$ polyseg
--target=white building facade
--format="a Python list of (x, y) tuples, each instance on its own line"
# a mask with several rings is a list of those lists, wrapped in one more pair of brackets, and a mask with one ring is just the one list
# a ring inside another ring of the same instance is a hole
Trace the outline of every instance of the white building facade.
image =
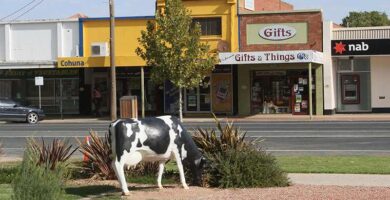
[(324, 85), (325, 113), (329, 114), (336, 113), (390, 113), (390, 90), (387, 88), (390, 84), (390, 48), (390, 27), (341, 28), (333, 28), (332, 23), (324, 23), (324, 43), (328, 43), (328, 46), (324, 45), (325, 49), (325, 59), (329, 59), (325, 61), (324, 72)]
[(28, 21), (8, 22), (0, 23), (0, 98), (5, 99), (12, 99), (25, 102), (30, 105), (38, 105), (38, 88), (34, 83), (34, 78), (38, 76), (44, 77), (44, 86), (42, 86), (42, 107), (48, 113), (79, 113), (79, 78), (80, 70), (61, 70), (56, 68), (57, 64), (56, 61), (58, 57), (74, 56), (78, 56), (79, 36), (79, 21), (75, 19), (67, 20), (44, 20)]

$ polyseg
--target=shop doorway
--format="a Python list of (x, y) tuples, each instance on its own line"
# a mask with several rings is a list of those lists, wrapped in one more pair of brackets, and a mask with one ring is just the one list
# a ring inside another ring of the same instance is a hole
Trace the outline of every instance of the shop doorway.
[(309, 110), (308, 81), (307, 70), (297, 70), (275, 71), (259, 71), (251, 71), (251, 114), (282, 114), (291, 113), (297, 115), (304, 114), (308, 114)]
[[(97, 74), (96, 72), (93, 76), (92, 91), (93, 91), (94, 88), (98, 87), (101, 94), (102, 98), (100, 106), (100, 112), (105, 113), (109, 113), (109, 97), (111, 96), (109, 90), (109, 85), (108, 78), (106, 73), (102, 74)], [(92, 106), (92, 110), (95, 110), (93, 103), (90, 105)], [(92, 92), (91, 94), (92, 97)]]
[(210, 86), (210, 78), (206, 77), (204, 81), (197, 87), (192, 89), (189, 89), (185, 90), (185, 96), (184, 94), (185, 100), (185, 111), (190, 113), (193, 112), (210, 112), (211, 110), (211, 100), (210, 91), (211, 93)]
[(337, 112), (371, 112), (371, 91), (370, 68), (370, 62), (369, 58), (342, 59), (341, 58), (336, 60), (337, 66), (337, 106)]

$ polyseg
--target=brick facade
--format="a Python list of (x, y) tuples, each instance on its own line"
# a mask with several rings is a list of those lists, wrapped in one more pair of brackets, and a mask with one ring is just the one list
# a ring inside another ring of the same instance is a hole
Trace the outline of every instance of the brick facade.
[[(255, 11), (287, 11), (292, 10), (294, 9), (293, 5), (290, 4), (280, 0), (254, 0), (255, 4)], [(240, 11), (248, 11), (250, 10), (246, 10), (244, 7), (245, 0), (240, 0)]]
[[(319, 10), (318, 12), (292, 12), (269, 14), (248, 14), (240, 16), (240, 51), (244, 52), (249, 51), (277, 51), (300, 50), (314, 50), (322, 52), (323, 50), (323, 23), (322, 14)], [(306, 44), (275, 44), (247, 45), (247, 36), (246, 32), (247, 24), (261, 24), (284, 23), (297, 23), (300, 22), (306, 22), (308, 25), (308, 39)]]

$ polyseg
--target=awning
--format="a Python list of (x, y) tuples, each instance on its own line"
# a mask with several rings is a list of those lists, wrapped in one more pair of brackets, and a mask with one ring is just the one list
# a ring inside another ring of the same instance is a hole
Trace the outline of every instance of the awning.
[(269, 51), (253, 52), (219, 53), (219, 65), (242, 64), (271, 64), (294, 63), (312, 63), (323, 64), (323, 53), (321, 52), (310, 50), (296, 50), (292, 51)]
[(51, 68), (55, 68), (56, 64), (54, 61), (21, 61), (19, 62), (0, 62), (0, 70), (5, 69), (34, 69)]

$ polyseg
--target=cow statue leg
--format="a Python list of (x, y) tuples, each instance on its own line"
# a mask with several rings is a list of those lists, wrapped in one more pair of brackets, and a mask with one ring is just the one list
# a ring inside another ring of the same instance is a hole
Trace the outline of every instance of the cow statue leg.
[(159, 189), (163, 189), (163, 187), (161, 183), (162, 179), (163, 171), (164, 173), (165, 162), (160, 162), (159, 165), (159, 170), (158, 175), (157, 182)]
[(121, 190), (122, 188), (122, 195), (128, 196), (129, 194), (130, 196), (130, 191), (128, 189), (126, 180), (124, 170), (124, 164), (122, 162), (118, 162), (116, 159), (112, 162), (112, 166), (115, 172), (120, 184)]
[(181, 182), (184, 189), (189, 189), (188, 185), (186, 184), (184, 172), (182, 161), (180, 156), (178, 152), (174, 152), (173, 154), (174, 154), (177, 165), (179, 171), (180, 177)]
[(124, 167), (126, 166), (128, 167), (137, 165), (141, 160), (142, 162), (142, 154), (138, 152), (134, 152), (132, 153), (125, 153), (121, 160), (121, 162), (119, 162), (116, 160), (112, 162), (113, 167), (121, 186), (122, 192), (123, 195), (126, 196), (130, 195), (130, 191), (128, 189), (125, 175), (124, 171)]

